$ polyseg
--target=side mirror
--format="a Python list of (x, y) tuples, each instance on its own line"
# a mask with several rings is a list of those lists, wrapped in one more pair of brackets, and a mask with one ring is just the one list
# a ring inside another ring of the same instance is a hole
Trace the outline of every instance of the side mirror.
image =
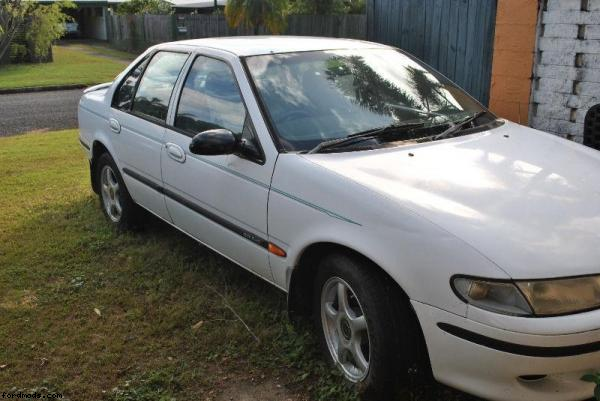
[(196, 134), (193, 138), (189, 146), (189, 149), (191, 153), (199, 155), (225, 155), (234, 153), (238, 148), (239, 140), (231, 131), (224, 129), (212, 129)]

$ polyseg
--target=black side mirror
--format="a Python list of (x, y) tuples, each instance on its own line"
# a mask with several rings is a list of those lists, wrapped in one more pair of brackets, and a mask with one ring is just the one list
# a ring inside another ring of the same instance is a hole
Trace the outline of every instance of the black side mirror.
[(196, 134), (193, 138), (189, 146), (190, 153), (201, 155), (225, 155), (234, 153), (238, 148), (240, 141), (231, 131), (224, 129), (212, 129)]

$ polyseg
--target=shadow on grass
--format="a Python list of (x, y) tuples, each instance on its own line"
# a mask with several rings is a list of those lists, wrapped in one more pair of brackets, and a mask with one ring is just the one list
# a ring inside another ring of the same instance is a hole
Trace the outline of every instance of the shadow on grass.
[[(289, 389), (294, 400), (356, 400), (356, 396), (335, 370), (323, 362), (311, 331), (305, 328), (293, 328), (287, 319), (285, 294), (149, 214), (140, 231), (119, 234), (104, 220), (95, 197), (83, 196), (71, 203), (50, 205), (4, 233), (7, 246), (0, 254), (0, 290), (19, 290), (36, 300), (26, 308), (0, 309), (3, 316), (0, 328), (0, 363), (9, 366), (0, 371), (0, 388), (30, 387), (48, 382), (75, 398), (122, 400), (167, 399), (201, 393), (208, 399), (234, 381), (255, 382), (275, 377)], [(397, 400), (475, 400), (434, 383), (407, 388)]]

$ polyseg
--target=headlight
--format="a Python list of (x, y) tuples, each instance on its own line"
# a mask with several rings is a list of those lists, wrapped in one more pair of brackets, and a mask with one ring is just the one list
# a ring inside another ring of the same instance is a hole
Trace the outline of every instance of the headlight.
[(592, 276), (562, 279), (521, 281), (501, 281), (457, 276), (452, 281), (453, 288), (458, 296), (464, 301), (474, 306), (494, 312), (519, 316), (549, 316), (575, 313), (593, 309), (600, 308), (600, 276)]
[(458, 296), (467, 303), (489, 311), (511, 315), (522, 316), (528, 316), (533, 315), (531, 308), (523, 295), (519, 290), (512, 282), (496, 281), (463, 277), (458, 277), (453, 280), (453, 287)]
[(516, 283), (533, 308), (536, 315), (542, 316), (566, 314), (580, 312), (593, 309), (600, 307), (600, 276), (589, 276), (583, 277), (543, 281), (517, 282)]

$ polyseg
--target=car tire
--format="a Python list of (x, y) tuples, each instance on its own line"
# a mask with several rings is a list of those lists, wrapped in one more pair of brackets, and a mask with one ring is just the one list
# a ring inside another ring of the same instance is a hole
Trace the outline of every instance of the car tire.
[[(321, 345), (329, 360), (341, 370), (345, 378), (362, 395), (363, 399), (381, 401), (393, 398), (399, 384), (406, 384), (422, 370), (422, 362), (426, 353), (419, 324), (410, 305), (396, 285), (374, 265), (368, 261), (356, 256), (343, 253), (335, 253), (325, 257), (319, 264), (314, 291), (315, 304), (314, 309), (315, 324), (319, 335)], [(342, 293), (346, 294), (348, 309), (342, 307), (339, 300)]]
[(112, 157), (107, 153), (102, 153), (95, 164), (95, 178), (98, 185), (100, 202), (103, 213), (112, 225), (121, 231), (133, 229), (139, 226), (141, 211), (139, 206), (132, 199), (127, 189), (117, 166)]

